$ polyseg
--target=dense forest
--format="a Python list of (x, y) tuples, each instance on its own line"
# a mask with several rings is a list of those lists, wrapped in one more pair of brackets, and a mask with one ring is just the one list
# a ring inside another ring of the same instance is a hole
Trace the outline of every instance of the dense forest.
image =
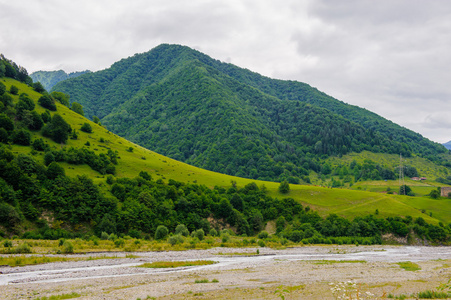
[(30, 76), (34, 82), (40, 82), (46, 90), (50, 91), (54, 85), (61, 81), (71, 78), (74, 78), (79, 76), (90, 72), (89, 70), (77, 72), (67, 73), (62, 70), (57, 70), (59, 71), (41, 71), (33, 72)]
[[(82, 148), (64, 147), (70, 139), (80, 139), (74, 124), (69, 124), (58, 108), (62, 105), (69, 105), (68, 96), (57, 92), (48, 94), (41, 84), (32, 82), (26, 74), (26, 70), (3, 58), (0, 62), (2, 72), (1, 77), (20, 78), (34, 90), (42, 93), (36, 102), (13, 84), (8, 89), (0, 80), (0, 236), (5, 237), (20, 235), (25, 238), (48, 239), (79, 237), (107, 234), (128, 235), (136, 237), (155, 236), (158, 226), (164, 226), (173, 233), (179, 224), (184, 224), (189, 231), (202, 230), (213, 233), (225, 227), (232, 228), (236, 234), (250, 236), (261, 233), (268, 221), (275, 221), (277, 235), (294, 242), (313, 243), (352, 243), (367, 244), (382, 243), (382, 234), (391, 233), (403, 237), (414, 235), (434, 243), (449, 243), (451, 226), (427, 224), (421, 217), (378, 217), (377, 213), (363, 217), (357, 217), (351, 221), (335, 215), (322, 218), (316, 212), (287, 196), (289, 185), (285, 180), (280, 186), (280, 199), (269, 196), (264, 185), (258, 186), (254, 182), (241, 187), (232, 181), (229, 187), (209, 188), (203, 185), (172, 180), (153, 179), (150, 174), (142, 170), (136, 178), (115, 178), (116, 171), (121, 165), (121, 159), (116, 152), (109, 150), (99, 154), (89, 149), (89, 140)], [(98, 185), (87, 175), (67, 176), (62, 162), (72, 165), (87, 165), (100, 176), (106, 176), (106, 180)], [(72, 110), (83, 116), (83, 107), (72, 104)], [(367, 167), (354, 163), (350, 171), (356, 172)], [(18, 153), (11, 150), (15, 146), (24, 147), (28, 151)], [(88, 123), (84, 123), (81, 131), (93, 132)], [(43, 161), (37, 158), (39, 153), (43, 154)]]
[(279, 181), (288, 180), (294, 183), (302, 181), (308, 182), (308, 174), (313, 171), (319, 174), (326, 158), (365, 150), (377, 153), (401, 154), (405, 157), (418, 155), (449, 167), (449, 160), (440, 155), (449, 153), (444, 147), (364, 109), (341, 102), (303, 83), (271, 79), (238, 67), (220, 62), (187, 47), (172, 45), (162, 45), (150, 51), (121, 60), (105, 70), (84, 75), (58, 83), (53, 90), (71, 95), (70, 99), (83, 105), (86, 116), (100, 118), (102, 124), (112, 131), (149, 149), (178, 160), (213, 171), (255, 179)]

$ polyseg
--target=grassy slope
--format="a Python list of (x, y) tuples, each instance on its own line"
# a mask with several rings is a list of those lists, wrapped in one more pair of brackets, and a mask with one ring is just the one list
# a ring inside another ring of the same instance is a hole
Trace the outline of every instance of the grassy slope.
[[(156, 179), (161, 178), (166, 181), (172, 179), (179, 181), (203, 184), (209, 187), (220, 186), (231, 186), (231, 181), (235, 181), (239, 187), (255, 181), (258, 186), (265, 185), (270, 195), (274, 197), (286, 197), (278, 192), (279, 183), (259, 181), (235, 177), (205, 170), (182, 163), (163, 156), (132, 143), (112, 133), (100, 126), (75, 113), (63, 105), (57, 104), (58, 111), (73, 128), (77, 129), (79, 136), (78, 140), (69, 140), (65, 147), (83, 147), (87, 140), (92, 145), (88, 148), (99, 153), (106, 152), (108, 148), (118, 152), (120, 158), (117, 168), (117, 177), (135, 177), (143, 170), (148, 172)], [(316, 210), (323, 216), (333, 213), (349, 218), (362, 215), (373, 214), (377, 208), (381, 216), (400, 216), (410, 215), (415, 218), (420, 216), (429, 222), (436, 223), (440, 221), (447, 223), (451, 221), (451, 200), (447, 199), (434, 200), (423, 197), (408, 197), (363, 191), (343, 189), (333, 189), (303, 185), (291, 185), (291, 190), (287, 196), (291, 197)], [(66, 174), (70, 176), (85, 174), (92, 178), (98, 183), (105, 187), (105, 177), (94, 171), (85, 165), (81, 166), (63, 164), (66, 170)], [(27, 86), (14, 80), (6, 78), (1, 81), (9, 88), (13, 84), (19, 88), (19, 94), (26, 91), (36, 102), (40, 95), (32, 90)], [(85, 122), (89, 122), (93, 129), (93, 133), (89, 134), (79, 131), (80, 127)], [(31, 148), (13, 145), (12, 150), (17, 153), (29, 153)], [(53, 147), (62, 147), (49, 139), (43, 138)], [(43, 162), (43, 153), (38, 153), (35, 157)], [(421, 212), (422, 209), (432, 213), (432, 217)], [(41, 106), (37, 105), (37, 112), (44, 112)], [(134, 147), (133, 153), (126, 150), (130, 147)], [(34, 137), (42, 137), (38, 134), (34, 133)], [(102, 137), (106, 142), (99, 142)]]

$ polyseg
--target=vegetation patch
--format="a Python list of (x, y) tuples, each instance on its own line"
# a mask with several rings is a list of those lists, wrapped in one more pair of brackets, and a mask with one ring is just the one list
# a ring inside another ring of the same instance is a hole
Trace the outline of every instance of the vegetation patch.
[(314, 261), (314, 264), (322, 265), (325, 264), (329, 265), (329, 264), (346, 263), (365, 263), (368, 261), (360, 260), (321, 260), (319, 261)]
[(200, 260), (198, 261), (161, 261), (150, 263), (145, 263), (141, 265), (140, 265), (136, 267), (151, 268), (174, 268), (192, 266), (194, 266), (209, 265), (217, 263), (213, 261), (204, 260)]
[(81, 297), (81, 295), (77, 293), (73, 292), (71, 293), (58, 295), (54, 295), (47, 297), (46, 296), (37, 298), (34, 300), (56, 300), (71, 299)]
[(403, 269), (407, 271), (414, 271), (421, 270), (421, 268), (418, 264), (408, 261), (404, 262), (398, 262), (397, 264)]

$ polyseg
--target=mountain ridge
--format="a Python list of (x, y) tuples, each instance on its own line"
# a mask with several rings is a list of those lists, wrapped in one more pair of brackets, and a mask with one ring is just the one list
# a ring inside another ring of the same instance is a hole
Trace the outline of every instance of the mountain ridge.
[[(157, 152), (194, 165), (227, 174), (267, 180), (283, 180), (293, 176), (295, 182), (310, 172), (321, 172), (319, 164), (323, 155), (338, 155), (365, 150), (376, 152), (400, 153), (404, 156), (419, 155), (440, 163), (438, 155), (447, 152), (444, 147), (392, 122), (364, 109), (347, 104), (331, 97), (304, 83), (271, 79), (245, 69), (213, 59), (202, 53), (184, 46), (163, 44), (149, 51), (116, 62), (110, 68), (58, 83), (53, 89), (71, 95), (71, 100), (82, 104), (88, 117), (98, 116), (106, 126), (116, 133)], [(220, 123), (220, 128), (211, 128), (210, 123), (218, 123), (212, 116), (227, 113), (235, 118)], [(246, 147), (241, 145), (250, 139), (251, 154), (246, 160), (235, 158), (239, 153), (246, 153)], [(200, 134), (198, 131), (210, 133), (212, 129), (220, 133), (216, 141)], [(200, 126), (188, 126), (186, 121), (196, 117)], [(181, 106), (196, 104), (196, 110), (181, 110)], [(231, 104), (232, 110), (224, 108), (218, 101)], [(344, 119), (351, 122), (347, 129)], [(234, 130), (237, 121), (242, 126)], [(237, 149), (235, 153), (230, 153), (227, 149)], [(230, 132), (237, 134), (230, 140)], [(264, 151), (257, 150), (262, 144)], [(177, 134), (184, 131), (183, 138)], [(299, 123), (300, 117), (305, 123)], [(309, 110), (316, 114), (309, 115)], [(307, 123), (309, 130), (304, 130)]]

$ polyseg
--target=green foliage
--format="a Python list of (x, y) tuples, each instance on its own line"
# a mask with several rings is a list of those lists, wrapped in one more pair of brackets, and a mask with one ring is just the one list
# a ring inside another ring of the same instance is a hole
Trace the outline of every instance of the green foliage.
[(64, 248), (62, 249), (62, 253), (69, 254), (75, 253), (74, 252), (74, 248), (73, 244), (69, 241), (65, 240), (62, 246)]
[(42, 96), (41, 96), (38, 101), (38, 104), (45, 108), (50, 110), (51, 111), (56, 111), (57, 109), (53, 98), (47, 94), (46, 94)]
[(284, 181), (280, 183), (279, 188), (279, 192), (283, 194), (287, 194), (290, 190), (289, 183), (286, 181)]
[(100, 120), (97, 116), (93, 116), (92, 120), (93, 120), (94, 123), (99, 124), (100, 124)]
[(409, 196), (413, 195), (412, 188), (411, 190), (410, 186), (406, 185), (402, 185), (401, 187), (400, 185), (399, 191), (399, 195), (409, 195)]
[(0, 115), (0, 128), (4, 128), (6, 131), (10, 131), (9, 132), (14, 130), (14, 124), (13, 122), (6, 114), (2, 113)]
[(63, 167), (62, 167), (57, 163), (53, 161), (49, 164), (47, 169), (46, 174), (49, 179), (55, 179), (59, 176), (65, 176), (65, 171)]
[(38, 71), (31, 74), (30, 76), (34, 82), (38, 82), (42, 83), (42, 84), (46, 90), (50, 91), (55, 84), (59, 82), (67, 79), (74, 78), (89, 72), (88, 70), (79, 72), (73, 72), (68, 74), (62, 70), (57, 70), (59, 71)]
[(156, 230), (155, 233), (155, 238), (156, 240), (160, 240), (166, 238), (168, 234), (168, 229), (167, 227), (163, 225), (159, 225)]
[(176, 228), (174, 233), (177, 235), (181, 235), (186, 237), (189, 236), (189, 232), (187, 228), (184, 224), (178, 224)]
[(80, 130), (87, 133), (92, 133), (92, 128), (90, 124), (89, 123), (85, 123), (81, 126)]
[(17, 95), (18, 94), (19, 90), (15, 85), (11, 85), (10, 89), (10, 93), (14, 95)]
[(71, 109), (75, 112), (83, 116), (84, 116), (83, 108), (82, 105), (76, 102), (73, 102), (71, 106)]
[(49, 95), (62, 104), (67, 107), (69, 107), (69, 102), (70, 96), (66, 94), (59, 92), (53, 92)]
[[(330, 177), (333, 170), (330, 165), (324, 163), (328, 156), (339, 156), (352, 152), (371, 151), (381, 153), (403, 154), (403, 156), (420, 155), (441, 164), (447, 164), (439, 155), (448, 155), (444, 147), (423, 138), (418, 134), (406, 129), (363, 109), (343, 103), (303, 83), (270, 79), (232, 65), (222, 63), (189, 48), (175, 45), (161, 45), (149, 52), (137, 55), (117, 62), (109, 69), (84, 75), (55, 85), (53, 89), (70, 94), (82, 105), (87, 117), (99, 116), (110, 130), (134, 142), (175, 159), (206, 169), (227, 174), (261, 180), (284, 181), (294, 184), (304, 181), (310, 182), (309, 176), (313, 171)], [(395, 179), (393, 168), (370, 166), (361, 169), (355, 176), (360, 178), (383, 179)], [(336, 187), (343, 185), (343, 180), (335, 180), (332, 184)], [(406, 170), (410, 175), (415, 170)]]
[(52, 138), (52, 140), (58, 143), (64, 143), (68, 140), (69, 134), (72, 130), (71, 126), (58, 114), (54, 114), (50, 123), (43, 127), (43, 135)]
[(40, 82), (35, 82), (34, 84), (33, 82), (33, 87), (34, 91), (35, 91), (39, 93), (43, 93), (47, 91), (46, 90)]
[(13, 143), (20, 145), (27, 146), (31, 144), (31, 136), (30, 132), (24, 129), (19, 129), (13, 133), (12, 138)]

